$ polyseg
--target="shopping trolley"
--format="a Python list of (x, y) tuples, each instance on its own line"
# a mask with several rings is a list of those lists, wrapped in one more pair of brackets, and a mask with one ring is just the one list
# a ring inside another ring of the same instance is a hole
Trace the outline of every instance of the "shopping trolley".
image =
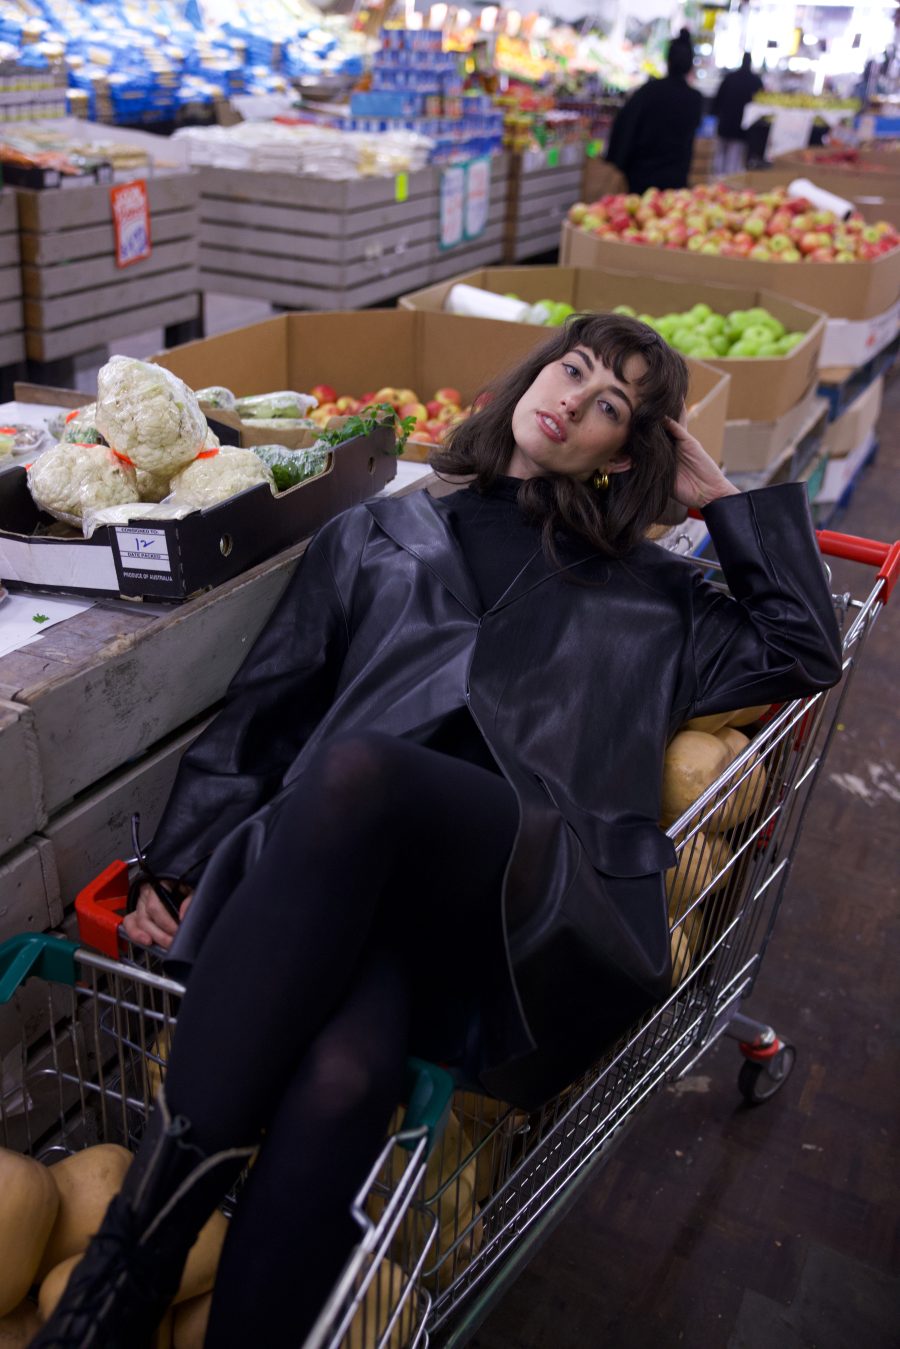
[[(748, 739), (722, 774), (669, 829), (679, 860), (667, 878), (673, 964), (672, 994), (577, 1082), (533, 1115), (456, 1085), (445, 1070), (413, 1061), (406, 1114), (397, 1121), (353, 1206), (360, 1238), (304, 1349), (395, 1349), (462, 1344), (604, 1159), (640, 1105), (662, 1086), (686, 1074), (722, 1035), (738, 1040), (742, 1061), (737, 1085), (754, 1105), (774, 1095), (789, 1077), (796, 1053), (788, 1040), (740, 1010), (755, 983), (775, 922), (809, 800), (868, 634), (900, 573), (900, 543), (888, 545), (823, 531), (818, 536), (823, 553), (878, 567), (877, 582), (865, 598), (833, 597), (843, 634), (843, 678), (834, 689), (761, 711)], [(116, 861), (75, 901), (83, 945), (49, 935), (17, 937), (0, 948), (0, 1003), (31, 993), (33, 975), (42, 981), (46, 1032), (21, 1052), (15, 1073), (4, 1059), (4, 1087), (0, 1094), (0, 1143), (46, 1159), (99, 1141), (138, 1142), (154, 1091), (164, 1077), (168, 1046), (183, 988), (159, 972), (150, 955), (125, 952), (118, 933), (128, 885), (128, 864)], [(35, 1007), (22, 1006), (23, 1020), (35, 1019)], [(716, 564), (695, 562), (713, 574)]]

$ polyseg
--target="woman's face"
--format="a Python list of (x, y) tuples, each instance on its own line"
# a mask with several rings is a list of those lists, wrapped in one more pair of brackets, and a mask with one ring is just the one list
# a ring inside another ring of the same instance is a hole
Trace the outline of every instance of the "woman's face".
[(636, 383), (646, 371), (646, 362), (637, 354), (626, 359), (621, 380), (588, 347), (576, 346), (559, 360), (545, 366), (513, 410), (512, 427), (515, 446), (506, 471), (511, 477), (528, 478), (551, 472), (563, 473), (587, 481), (597, 470), (611, 474), (628, 470), (632, 463), (627, 451), (633, 416), (639, 402)]

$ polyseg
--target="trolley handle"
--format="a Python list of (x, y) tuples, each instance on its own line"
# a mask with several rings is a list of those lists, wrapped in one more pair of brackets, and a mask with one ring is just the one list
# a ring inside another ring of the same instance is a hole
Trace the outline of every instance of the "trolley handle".
[[(900, 575), (900, 540), (889, 543), (827, 530), (816, 530), (820, 550), (823, 554), (866, 565), (878, 567), (877, 579), (883, 582), (882, 603), (887, 601)], [(703, 519), (702, 512), (696, 508), (689, 508), (688, 515), (694, 519)]]

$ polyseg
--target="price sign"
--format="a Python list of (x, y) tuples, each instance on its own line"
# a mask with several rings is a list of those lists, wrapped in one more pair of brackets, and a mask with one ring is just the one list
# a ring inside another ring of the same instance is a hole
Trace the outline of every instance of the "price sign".
[(121, 268), (131, 265), (150, 256), (152, 249), (149, 205), (145, 180), (136, 180), (130, 183), (116, 185), (110, 189), (110, 196), (115, 237), (116, 265)]
[(486, 228), (489, 208), (491, 168), (489, 158), (484, 157), (469, 161), (466, 167), (465, 196), (465, 239), (470, 240), (482, 234)]
[(466, 175), (463, 166), (455, 165), (444, 170), (441, 176), (440, 195), (439, 242), (442, 249), (450, 248), (461, 242), (464, 236)]

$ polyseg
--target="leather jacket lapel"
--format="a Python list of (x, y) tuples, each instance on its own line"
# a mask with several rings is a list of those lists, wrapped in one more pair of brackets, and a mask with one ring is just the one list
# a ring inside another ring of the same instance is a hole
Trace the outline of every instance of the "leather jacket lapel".
[(396, 509), (400, 503), (384, 499), (367, 502), (367, 508), (385, 534), (429, 568), (472, 616), (480, 619), (482, 608), (474, 581), (457, 542), (444, 516), (437, 508), (428, 492), (420, 491), (402, 499), (402, 509)]

